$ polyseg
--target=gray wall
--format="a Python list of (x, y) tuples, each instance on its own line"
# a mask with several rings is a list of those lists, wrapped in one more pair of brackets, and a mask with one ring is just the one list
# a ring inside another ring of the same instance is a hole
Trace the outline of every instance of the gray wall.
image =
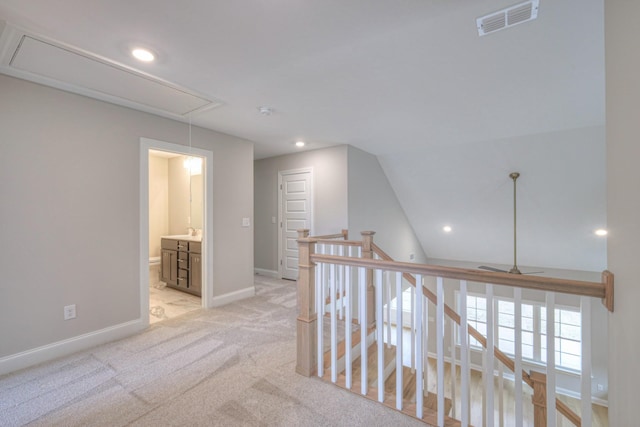
[(256, 268), (272, 272), (278, 271), (278, 224), (272, 224), (271, 219), (278, 216), (278, 171), (313, 167), (314, 212), (312, 234), (334, 234), (345, 228), (349, 228), (349, 238), (355, 240), (361, 239), (360, 231), (370, 230), (377, 231), (373, 240), (393, 257), (405, 261), (409, 260), (409, 254), (414, 253), (416, 262), (424, 262), (426, 258), (382, 169), (375, 156), (350, 146), (340, 146), (259, 160), (255, 162), (255, 261)]
[(611, 426), (626, 426), (637, 425), (638, 411), (636, 398), (640, 376), (637, 357), (640, 352), (640, 339), (637, 331), (640, 288), (638, 281), (638, 258), (640, 254), (640, 192), (638, 188), (640, 181), (640, 145), (637, 140), (640, 133), (640, 86), (638, 79), (640, 68), (640, 51), (637, 46), (640, 34), (637, 18), (640, 14), (640, 1), (605, 1), (606, 92), (607, 142), (607, 213), (609, 230), (608, 247), (608, 267), (615, 275), (615, 312), (609, 316), (609, 376), (610, 392), (609, 421)]
[(314, 209), (312, 233), (317, 235), (337, 233), (348, 226), (347, 191), (347, 146), (338, 146), (325, 149), (308, 151), (300, 153), (258, 160), (254, 163), (255, 183), (254, 191), (255, 197), (255, 267), (272, 272), (278, 272), (278, 224), (273, 224), (271, 219), (278, 216), (278, 171), (313, 167), (313, 199)]
[(149, 160), (149, 257), (160, 257), (161, 253), (161, 236), (169, 234), (169, 183), (168, 158), (150, 155)]
[[(0, 240), (4, 245), (0, 262), (0, 358), (140, 319), (139, 228), (140, 137), (185, 144), (189, 130), (185, 124), (0, 75), (0, 225)], [(214, 265), (213, 280), (214, 296), (253, 286), (253, 228), (241, 228), (241, 217), (251, 217), (253, 210), (253, 146), (249, 141), (194, 127), (193, 146), (213, 151), (213, 206)], [(77, 304), (77, 320), (63, 321), (63, 305)]]
[(415, 254), (415, 259), (411, 262), (426, 263), (426, 256), (384, 172), (375, 156), (353, 147), (348, 146), (348, 226), (352, 239), (360, 239), (359, 232), (368, 230), (375, 231), (374, 242), (397, 261), (410, 261), (409, 254)]

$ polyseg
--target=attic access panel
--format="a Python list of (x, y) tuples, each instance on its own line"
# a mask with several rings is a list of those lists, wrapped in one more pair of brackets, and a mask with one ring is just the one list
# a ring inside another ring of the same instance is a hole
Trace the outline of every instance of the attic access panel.
[[(88, 52), (14, 28), (7, 24), (0, 38), (0, 72), (72, 92), (156, 114), (177, 118), (183, 118), (191, 113), (220, 106), (222, 103), (179, 86)], [(0, 31), (4, 24), (0, 21)]]

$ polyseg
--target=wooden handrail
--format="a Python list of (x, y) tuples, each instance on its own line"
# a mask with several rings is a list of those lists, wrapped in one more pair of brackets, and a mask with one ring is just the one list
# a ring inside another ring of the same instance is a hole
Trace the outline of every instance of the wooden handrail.
[[(512, 360), (504, 353), (496, 347), (494, 347), (494, 353), (497, 359), (499, 360), (513, 372), (515, 371), (515, 362)], [(487, 340), (482, 334), (470, 325), (468, 325), (468, 333), (479, 342), (480, 342), (483, 347), (487, 348)], [(449, 317), (459, 325), (461, 324), (461, 319), (458, 313), (445, 303), (444, 310), (446, 315)], [(427, 288), (423, 287), (423, 295), (429, 299), (433, 304), (437, 305), (437, 296)], [(374, 244), (374, 250), (376, 254), (386, 261), (392, 261), (392, 258), (380, 248)], [(403, 273), (403, 278), (409, 282), (412, 286), (416, 287), (416, 278), (409, 273)], [(522, 375), (523, 380), (531, 387), (533, 387), (533, 383), (530, 378), (528, 373), (523, 370)]]
[[(556, 398), (556, 409), (571, 422), (576, 426), (581, 427), (581, 418), (563, 402)], [(515, 362), (498, 348), (494, 346), (494, 354), (497, 359), (511, 371), (515, 373)], [(476, 339), (486, 350), (487, 344), (487, 340), (482, 334), (470, 325), (468, 325), (468, 333)], [(461, 319), (457, 312), (445, 303), (444, 311), (447, 316), (460, 325)], [(393, 259), (380, 248), (376, 245), (372, 244), (375, 253), (385, 261), (393, 261)], [(422, 286), (423, 295), (427, 297), (433, 304), (437, 304), (437, 296), (426, 288)], [(522, 380), (533, 389), (534, 387), (534, 381), (528, 372), (522, 370)], [(608, 281), (604, 286), (611, 286), (613, 292), (613, 276), (609, 271), (607, 276), (603, 272), (603, 282)], [(412, 286), (416, 287), (416, 282), (415, 277), (410, 274), (405, 272), (402, 277), (409, 282)], [(504, 275), (509, 273), (500, 273)]]
[[(347, 229), (339, 234), (309, 237), (308, 230), (298, 230), (300, 243), (307, 249), (305, 254), (301, 254), (301, 260), (306, 260), (302, 268), (313, 268), (316, 262), (363, 267), (371, 271), (377, 269), (401, 272), (406, 280), (415, 287), (417, 282), (412, 274), (432, 276), (545, 291), (600, 298), (607, 309), (613, 313), (614, 275), (608, 271), (603, 271), (601, 283), (593, 282), (519, 275), (442, 266), (397, 262), (371, 241), (374, 232), (362, 232), (363, 241), (349, 241)], [(312, 303), (308, 306), (303, 305), (298, 320), (298, 363), (296, 369), (299, 373), (308, 376), (314, 371), (315, 358), (313, 349), (315, 332), (311, 326), (315, 323), (316, 315), (307, 309), (313, 306), (313, 276), (305, 277), (300, 276), (299, 281), (299, 292), (302, 301)], [(335, 244), (347, 246), (363, 246), (363, 258), (315, 254), (312, 246), (316, 243)], [(556, 398), (556, 409), (576, 426), (581, 427), (581, 418), (561, 401)], [(515, 372), (515, 362), (498, 348), (494, 347), (495, 357), (509, 369)], [(487, 339), (478, 331), (468, 324), (468, 333), (484, 347), (487, 348)], [(461, 323), (460, 316), (445, 303), (444, 313), (457, 323)], [(523, 370), (521, 379), (533, 389), (535, 382), (530, 374)], [(423, 293), (433, 304), (437, 304), (437, 296), (423, 286)], [(373, 312), (372, 289), (368, 289), (367, 310)], [(366, 251), (377, 253), (381, 260), (364, 257)], [(372, 319), (373, 315), (367, 316)]]
[[(348, 240), (348, 231), (347, 229), (343, 229), (340, 233), (326, 235), (312, 236), (308, 236), (308, 233), (307, 236), (310, 238), (317, 240), (341, 239)], [(309, 230), (298, 230), (301, 231), (307, 231), (307, 234)]]
[[(606, 293), (606, 287), (603, 283), (521, 275), (516, 275), (508, 273), (488, 272), (461, 268), (381, 260), (315, 254), (311, 256), (311, 261), (378, 269), (441, 277), (483, 283), (489, 283), (497, 285), (504, 285), (515, 287), (599, 298), (606, 300), (610, 298)], [(612, 277), (612, 273), (606, 272), (607, 277)]]
[(316, 243), (325, 244), (331, 244), (339, 246), (362, 246), (362, 242), (360, 241), (348, 240), (336, 240), (321, 238), (323, 239), (317, 239)]

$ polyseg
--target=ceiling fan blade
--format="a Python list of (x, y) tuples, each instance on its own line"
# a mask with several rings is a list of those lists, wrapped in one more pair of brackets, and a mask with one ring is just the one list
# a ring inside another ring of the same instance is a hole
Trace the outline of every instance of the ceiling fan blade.
[[(489, 271), (496, 272), (509, 273), (509, 271), (500, 269), (494, 267), (486, 266), (482, 265), (484, 266), (479, 266), (478, 269), (481, 269)], [(533, 271), (531, 272), (522, 273), (520, 274), (526, 275), (541, 274), (545, 272), (543, 271)]]
[(508, 271), (492, 267), (482, 265), (484, 266), (479, 266), (478, 269), (481, 269), (490, 271), (495, 272), (499, 272), (508, 273)]

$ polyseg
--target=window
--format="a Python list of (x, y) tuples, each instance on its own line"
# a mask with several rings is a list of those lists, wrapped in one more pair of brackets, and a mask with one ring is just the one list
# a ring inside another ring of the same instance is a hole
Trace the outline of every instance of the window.
[[(480, 332), (484, 336), (486, 336), (486, 324), (487, 320), (486, 299), (484, 298), (468, 295), (467, 300), (467, 310), (468, 325), (470, 325)], [(474, 338), (470, 337), (470, 346), (480, 347), (482, 345)]]
[[(581, 370), (581, 317), (579, 312), (563, 309), (555, 308), (555, 359), (557, 365), (571, 369), (577, 370)], [(541, 323), (541, 360), (545, 363), (547, 358), (546, 335), (546, 307), (540, 307)]]
[[(555, 352), (556, 366), (579, 371), (581, 367), (581, 316), (579, 310), (567, 308), (555, 308)], [(523, 359), (546, 363), (546, 308), (540, 304), (527, 302), (521, 304), (522, 348)], [(515, 355), (515, 307), (513, 301), (501, 298), (494, 298), (494, 316), (497, 321), (496, 342), (497, 347), (504, 352), (511, 355)], [(487, 325), (486, 321), (487, 317), (486, 298), (479, 295), (467, 295), (467, 311), (468, 323), (486, 337)], [(470, 345), (479, 349), (480, 345), (474, 338), (470, 337)]]

